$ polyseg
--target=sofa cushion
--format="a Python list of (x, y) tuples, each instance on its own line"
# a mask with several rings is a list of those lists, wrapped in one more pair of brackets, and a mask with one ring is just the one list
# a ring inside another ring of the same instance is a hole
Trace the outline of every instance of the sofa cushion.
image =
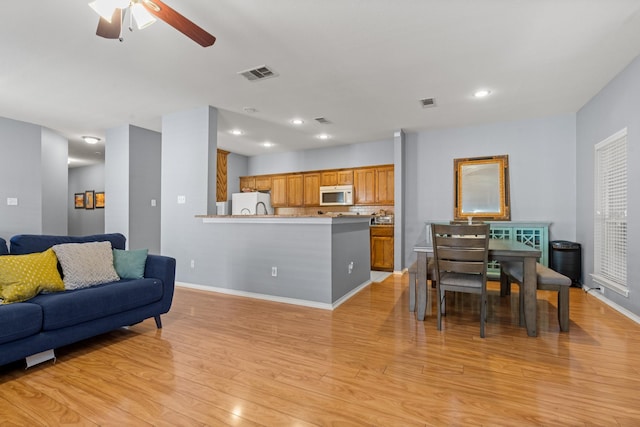
[(43, 330), (53, 330), (97, 319), (143, 306), (161, 300), (163, 292), (161, 280), (148, 278), (147, 279), (125, 280), (95, 286), (88, 288), (66, 291), (58, 293), (38, 296), (29, 301), (41, 306), (43, 313)]
[(5, 255), (9, 253), (8, 250), (6, 243), (6, 240), (2, 238), (0, 238), (0, 255)]
[(107, 241), (111, 242), (113, 248), (124, 249), (125, 247), (126, 238), (121, 233), (111, 233), (109, 234), (103, 234), (83, 236), (67, 236), (45, 235), (28, 235), (26, 234), (13, 236), (10, 240), (10, 253), (15, 255), (37, 252), (42, 252), (51, 247), (58, 244), (71, 243), (81, 243), (103, 241)]
[(110, 242), (89, 242), (87, 243), (71, 243), (56, 245), (52, 247), (62, 267), (64, 284), (66, 289), (77, 289), (94, 285), (116, 281), (120, 279), (115, 270), (113, 263), (113, 254)]
[(0, 344), (16, 340), (36, 334), (41, 330), (43, 317), (41, 306), (30, 303), (20, 303), (0, 306)]
[(3, 304), (18, 302), (28, 300), (43, 291), (55, 292), (64, 290), (64, 285), (57, 269), (57, 257), (51, 248), (43, 252), (23, 255), (8, 255), (0, 257), (0, 299)]
[(136, 279), (143, 278), (145, 269), (146, 261), (148, 253), (148, 249), (128, 250), (113, 249), (113, 261), (116, 272), (122, 279)]

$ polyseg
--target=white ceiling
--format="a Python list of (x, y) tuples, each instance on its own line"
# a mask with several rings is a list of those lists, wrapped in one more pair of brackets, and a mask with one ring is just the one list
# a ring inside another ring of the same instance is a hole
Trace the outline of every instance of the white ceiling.
[[(575, 112), (640, 53), (640, 0), (164, 0), (167, 4), (216, 36), (215, 46), (203, 48), (161, 21), (146, 29), (127, 32), (123, 43), (94, 36), (98, 18), (85, 0), (45, 1), (44, 0), (2, 2), (0, 34), (0, 116), (44, 125), (70, 139), (70, 156), (90, 162), (103, 159), (104, 144), (88, 147), (79, 141), (82, 135), (105, 137), (106, 129), (128, 124), (161, 131), (161, 115), (209, 105), (219, 108), (218, 146), (239, 154), (252, 155), (391, 138), (395, 130), (415, 131), (438, 127), (457, 126)], [(280, 76), (256, 82), (247, 81), (237, 73), (261, 65), (272, 67)], [(471, 97), (476, 88), (490, 88), (491, 96), (481, 100)], [(435, 96), (437, 107), (422, 109), (418, 99)], [(288, 122), (296, 116), (305, 119), (305, 125), (296, 128)], [(230, 128), (240, 128), (246, 133), (238, 138), (229, 134)], [(315, 138), (322, 131), (333, 136), (326, 142)], [(312, 119), (323, 116), (332, 122), (323, 126)], [(259, 144), (268, 140), (277, 145), (268, 149)], [(258, 110), (247, 114), (246, 107)]]

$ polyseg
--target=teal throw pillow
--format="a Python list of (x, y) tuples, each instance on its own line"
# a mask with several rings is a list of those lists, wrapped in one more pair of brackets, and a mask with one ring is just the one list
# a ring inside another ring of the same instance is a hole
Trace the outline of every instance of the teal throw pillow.
[(113, 254), (114, 266), (117, 273), (122, 279), (139, 279), (144, 277), (145, 266), (148, 253), (148, 249), (130, 250), (113, 249)]

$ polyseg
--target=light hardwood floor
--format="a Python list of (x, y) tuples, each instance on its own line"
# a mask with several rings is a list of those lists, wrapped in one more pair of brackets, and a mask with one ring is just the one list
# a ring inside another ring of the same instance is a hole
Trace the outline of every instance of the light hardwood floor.
[(571, 332), (559, 333), (553, 293), (538, 292), (539, 337), (530, 339), (517, 323), (517, 290), (510, 297), (500, 298), (496, 282), (491, 284), (486, 339), (480, 339), (477, 301), (472, 294), (450, 300), (440, 333), (432, 316), (419, 323), (408, 310), (407, 276), (391, 276), (382, 283), (372, 284), (333, 312), (232, 296), (178, 288), (171, 311), (163, 317), (164, 330), (157, 330), (152, 320), (57, 350), (58, 359), (25, 371), (22, 363), (0, 367), (0, 425), (108, 425), (309, 426), (313, 425), (354, 426), (495, 425), (640, 426), (640, 326), (576, 287), (571, 289)]

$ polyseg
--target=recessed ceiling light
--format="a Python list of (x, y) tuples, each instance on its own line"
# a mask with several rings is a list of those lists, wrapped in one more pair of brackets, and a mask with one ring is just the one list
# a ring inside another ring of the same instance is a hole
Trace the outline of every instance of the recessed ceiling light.
[(304, 124), (304, 120), (303, 120), (299, 118), (295, 118), (290, 121), (290, 122), (295, 125), (300, 125)]
[(82, 136), (82, 138), (86, 143), (91, 144), (95, 144), (100, 141), (100, 138), (91, 136)]
[(482, 90), (478, 90), (472, 95), (477, 98), (482, 98), (488, 96), (491, 92), (490, 90), (484, 89), (480, 89)]
[(262, 144), (263, 146), (268, 148), (273, 146), (274, 144), (268, 141), (266, 141)]
[(237, 136), (242, 135), (243, 133), (243, 131), (239, 129), (234, 129), (230, 131), (231, 134)]
[(322, 134), (317, 135), (317, 138), (323, 140), (327, 140), (331, 138), (330, 135), (324, 133)]

